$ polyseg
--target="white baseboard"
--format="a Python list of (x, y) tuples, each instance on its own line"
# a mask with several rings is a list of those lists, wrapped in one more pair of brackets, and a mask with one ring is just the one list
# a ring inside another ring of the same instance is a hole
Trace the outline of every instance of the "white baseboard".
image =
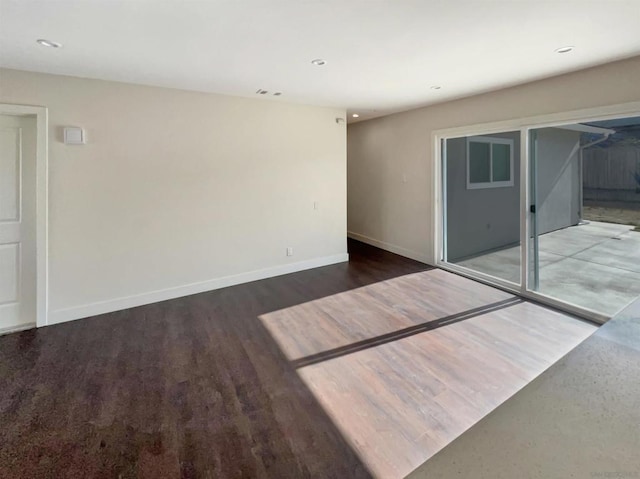
[(151, 292), (103, 301), (70, 308), (61, 309), (49, 312), (47, 324), (51, 325), (84, 318), (181, 297), (227, 287), (249, 282), (301, 271), (348, 261), (348, 254), (345, 253), (267, 268), (214, 279)]
[(35, 321), (34, 323), (28, 323), (15, 326), (0, 328), (0, 335), (3, 335), (31, 329), (36, 327)]
[(421, 253), (408, 249), (389, 243), (385, 242), (363, 235), (353, 232), (347, 232), (348, 237), (393, 253), (418, 261), (428, 264), (430, 264), (429, 258), (425, 255)]

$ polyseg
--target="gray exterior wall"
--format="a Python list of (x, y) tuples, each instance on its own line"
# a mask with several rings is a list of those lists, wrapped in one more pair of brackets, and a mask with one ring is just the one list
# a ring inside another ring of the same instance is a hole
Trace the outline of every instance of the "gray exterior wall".
[(537, 130), (537, 182), (536, 186), (537, 198), (537, 229), (539, 234), (543, 234), (570, 226), (577, 225), (580, 219), (580, 165), (579, 160), (580, 132), (554, 128), (545, 128)]
[(489, 137), (514, 139), (514, 186), (478, 189), (467, 189), (466, 137), (447, 140), (447, 255), (449, 261), (456, 261), (488, 251), (519, 243), (520, 159), (520, 132), (508, 132), (499, 134), (483, 135)]
[[(447, 250), (448, 260), (453, 262), (491, 251), (519, 244), (520, 236), (520, 132), (508, 132), (483, 136), (512, 139), (514, 143), (514, 186), (482, 189), (467, 189), (466, 137), (447, 140)], [(580, 204), (579, 132), (555, 128), (545, 128), (537, 131), (537, 210), (538, 232), (542, 234), (579, 223)]]

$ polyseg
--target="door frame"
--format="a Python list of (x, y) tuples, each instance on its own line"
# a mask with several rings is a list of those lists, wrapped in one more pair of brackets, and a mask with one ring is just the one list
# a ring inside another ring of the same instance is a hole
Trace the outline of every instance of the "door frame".
[(47, 107), (10, 104), (0, 103), (0, 114), (27, 116), (35, 116), (36, 122), (36, 243), (36, 327), (48, 325), (48, 288), (49, 284), (48, 269), (48, 111)]
[[(433, 234), (433, 264), (442, 269), (465, 276), (518, 295), (580, 316), (601, 324), (607, 321), (608, 317), (584, 308), (558, 300), (529, 289), (528, 266), (531, 243), (531, 213), (528, 208), (531, 203), (530, 192), (530, 130), (540, 128), (553, 127), (591, 121), (640, 116), (640, 101), (612, 105), (491, 122), (436, 130), (432, 132), (432, 155), (431, 162), (433, 215), (431, 223)], [(520, 230), (521, 252), (521, 280), (520, 285), (486, 274), (478, 272), (444, 261), (446, 230), (443, 195), (447, 191), (443, 175), (445, 171), (442, 164), (442, 140), (466, 136), (489, 135), (506, 131), (520, 131)]]

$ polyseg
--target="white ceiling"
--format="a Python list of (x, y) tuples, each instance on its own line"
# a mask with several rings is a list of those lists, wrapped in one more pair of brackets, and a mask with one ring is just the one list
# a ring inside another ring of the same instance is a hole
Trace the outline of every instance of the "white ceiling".
[[(0, 65), (9, 68), (254, 97), (257, 88), (284, 92), (280, 97), (268, 97), (272, 101), (286, 101), (347, 108), (364, 119), (538, 79), (640, 54), (640, 0), (211, 0), (207, 1), (171, 0), (0, 0)], [(34, 41), (40, 37), (62, 43), (62, 49), (44, 48)], [(554, 53), (555, 48), (574, 44), (575, 51), (565, 54)], [(318, 57), (328, 62), (321, 68), (310, 63)], [(440, 84), (440, 91), (429, 88)]]

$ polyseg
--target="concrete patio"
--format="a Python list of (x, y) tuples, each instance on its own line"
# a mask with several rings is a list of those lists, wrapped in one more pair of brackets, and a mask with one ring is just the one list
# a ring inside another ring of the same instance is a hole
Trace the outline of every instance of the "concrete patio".
[[(591, 221), (592, 222), (555, 231), (541, 236), (539, 241), (540, 249), (540, 286), (539, 291), (544, 294), (606, 315), (612, 316), (640, 295), (640, 232), (635, 232), (631, 226)], [(520, 247), (516, 246), (457, 262), (459, 265), (503, 279), (518, 283), (520, 272)]]

